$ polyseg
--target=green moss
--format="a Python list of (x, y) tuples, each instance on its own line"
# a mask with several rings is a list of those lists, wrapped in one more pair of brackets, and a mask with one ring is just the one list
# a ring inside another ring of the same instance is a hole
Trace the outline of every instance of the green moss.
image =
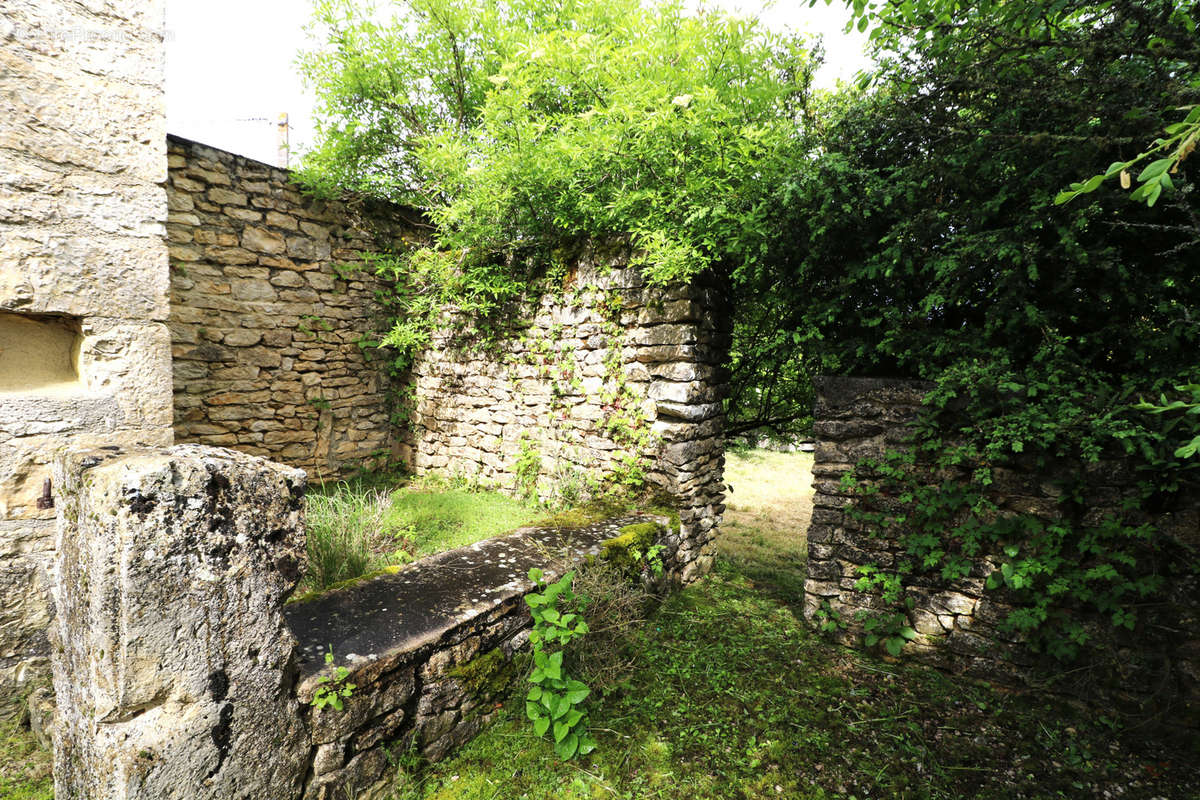
[(490, 702), (503, 697), (509, 693), (524, 661), (519, 653), (509, 660), (499, 648), (477, 657), (466, 663), (453, 668), (448, 672), (466, 692), (468, 696), (483, 702)]
[(571, 529), (581, 528), (625, 514), (632, 509), (634, 503), (628, 498), (603, 497), (593, 500), (583, 505), (563, 511), (531, 523), (537, 527)]
[(323, 589), (309, 591), (292, 597), (287, 600), (286, 604), (301, 603), (310, 601), (324, 596), (330, 593), (358, 585), (382, 576), (395, 574), (401, 569), (403, 565), (389, 565), (357, 577), (341, 581)]
[(667, 506), (655, 506), (646, 509), (645, 513), (657, 516), (666, 516), (669, 520), (668, 527), (670, 532), (678, 536), (681, 531), (681, 521), (678, 511), (671, 507)]
[(624, 570), (633, 570), (649, 548), (663, 531), (662, 525), (655, 522), (643, 522), (628, 525), (622, 528), (619, 535), (601, 543), (600, 557), (605, 560)]

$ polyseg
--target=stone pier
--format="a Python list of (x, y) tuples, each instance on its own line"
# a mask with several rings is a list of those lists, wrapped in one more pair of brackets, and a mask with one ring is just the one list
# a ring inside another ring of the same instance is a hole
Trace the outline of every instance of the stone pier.
[(51, 630), (52, 662), (59, 717), (55, 732), (55, 787), (57, 800), (259, 800), (297, 796), (307, 763), (308, 746), (295, 689), (298, 677), (295, 642), (281, 614), (282, 604), (299, 579), (303, 556), (302, 507), (306, 480), (302, 471), (232, 451), (193, 445), (153, 450), (100, 449), (61, 458), (54, 474), (60, 502), (53, 598), (58, 612)]

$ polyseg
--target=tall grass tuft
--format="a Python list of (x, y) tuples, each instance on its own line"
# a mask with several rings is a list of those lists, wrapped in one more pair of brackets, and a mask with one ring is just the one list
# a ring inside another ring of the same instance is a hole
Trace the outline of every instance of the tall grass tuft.
[(333, 491), (310, 494), (308, 498), (307, 525), (307, 545), (308, 567), (305, 582), (309, 590), (322, 590), (340, 582), (363, 576), (372, 568), (371, 542), (385, 526), (391, 500), (389, 492), (355, 486), (342, 481)]

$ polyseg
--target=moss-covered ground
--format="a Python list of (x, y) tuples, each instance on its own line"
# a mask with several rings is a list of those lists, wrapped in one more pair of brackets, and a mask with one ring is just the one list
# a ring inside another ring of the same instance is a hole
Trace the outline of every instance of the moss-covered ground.
[(395, 800), (521, 800), (604, 798), (682, 800), (772, 798), (1168, 798), (1198, 798), (1197, 751), (1186, 739), (1136, 727), (1096, 710), (980, 686), (923, 668), (887, 662), (830, 644), (806, 626), (799, 615), (803, 575), (802, 538), (795, 525), (806, 516), (808, 455), (752, 452), (730, 456), (731, 510), (723, 534), (721, 558), (712, 576), (665, 601), (627, 645), (636, 665), (621, 686), (593, 702), (591, 718), (600, 748), (586, 758), (564, 763), (556, 758), (548, 741), (535, 738), (517, 703), (508, 705), (501, 720), (453, 757), (413, 779), (398, 780)]

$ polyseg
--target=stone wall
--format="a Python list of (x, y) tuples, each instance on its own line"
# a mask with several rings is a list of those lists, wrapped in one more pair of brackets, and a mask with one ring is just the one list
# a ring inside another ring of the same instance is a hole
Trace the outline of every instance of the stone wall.
[(676, 572), (686, 582), (708, 570), (713, 558), (716, 528), (724, 510), (722, 410), (730, 316), (720, 290), (700, 284), (688, 287), (649, 288), (637, 270), (628, 267), (627, 251), (591, 249), (575, 260), (564, 281), (534, 299), (507, 309), (487, 324), (451, 316), (413, 366), (414, 405), (404, 455), (417, 473), (440, 472), (516, 493), (532, 493), (570, 505), (594, 494), (609, 482), (638, 485), (643, 481), (667, 493), (679, 509), (682, 531), (666, 542)]
[(605, 481), (648, 482), (671, 495), (679, 505), (683, 531), (668, 542), (677, 571), (689, 581), (711, 564), (714, 531), (723, 510), (722, 363), (728, 344), (728, 314), (719, 291), (703, 286), (648, 288), (621, 247), (586, 252), (573, 263), (564, 282), (484, 323), (449, 314), (411, 372), (411, 413), (403, 446), (394, 448), (394, 395), (385, 364), (359, 342), (376, 338), (385, 325), (375, 293), (387, 289), (360, 266), (361, 252), (416, 239), (422, 226), (412, 213), (396, 207), (364, 208), (306, 197), (292, 184), (286, 171), (171, 136), (168, 190), (176, 440), (232, 447), (304, 468), (318, 481), (339, 476), (394, 455), (417, 471), (453, 474), (505, 490), (573, 503), (593, 495)]
[[(54, 471), (61, 497), (58, 510), (53, 661), (58, 705), (54, 729), (56, 797), (98, 800), (269, 798), (273, 800), (332, 800), (388, 797), (400, 777), (396, 763), (441, 759), (492, 721), (500, 702), (522, 676), (520, 658), (532, 621), (522, 597), (534, 588), (525, 575), (538, 566), (550, 582), (588, 558), (600, 556), (621, 533), (653, 523), (663, 535), (672, 522), (666, 517), (636, 514), (570, 529), (530, 528), (380, 573), (339, 589), (284, 604), (298, 582), (303, 555), (303, 472), (230, 450), (192, 444), (156, 449), (106, 449), (61, 455)], [(318, 692), (341, 686), (339, 680), (353, 685), (339, 708), (314, 704)]]
[(158, 445), (171, 443), (170, 342), (167, 327), (167, 255), (163, 232), (167, 201), (161, 185), (166, 176), (163, 46), (164, 5), (159, 1), (6, 0), (0, 15), (0, 695), (13, 684), (45, 672), (47, 654), (45, 632), (50, 620), (45, 570), (53, 550), (53, 508), (41, 500), (54, 450), (140, 442)]
[[(299, 689), (312, 749), (310, 776), (303, 795), (306, 800), (336, 800), (343, 797), (388, 797), (388, 787), (399, 778), (396, 762), (437, 761), (474, 736), (495, 717), (499, 703), (520, 683), (529, 662), (521, 660), (532, 621), (522, 597), (534, 587), (526, 577), (531, 567), (542, 569), (549, 583), (587, 558), (596, 556), (630, 524), (658, 522), (660, 536), (670, 523), (666, 518), (632, 515), (572, 529), (530, 528), (435, 556), (348, 588), (287, 605), (284, 613), (300, 641), (302, 680)], [(355, 687), (341, 710), (314, 707), (310, 700), (339, 667)], [(325, 652), (334, 658), (326, 665)]]
[[(904, 595), (914, 604), (906, 616), (918, 635), (901, 654), (966, 676), (1018, 685), (1036, 685), (1108, 700), (1135, 714), (1172, 708), (1177, 721), (1198, 724), (1195, 709), (1200, 708), (1200, 591), (1195, 572), (1176, 576), (1164, 603), (1142, 609), (1142, 622), (1136, 630), (1119, 634), (1107, 619), (1076, 610), (1103, 656), (1086, 663), (1066, 666), (1036, 654), (1002, 624), (1017, 601), (1003, 589), (985, 589), (985, 581), (1001, 564), (996, 558), (979, 557), (966, 577), (945, 581), (937, 572), (908, 576)], [(823, 378), (816, 381), (814, 488), (814, 510), (809, 531), (805, 613), (808, 620), (829, 621), (832, 611), (844, 627), (833, 635), (845, 643), (859, 643), (863, 632), (859, 616), (885, 608), (878, 595), (856, 590), (860, 567), (870, 565), (889, 571), (900, 561), (912, 558), (898, 542), (900, 523), (885, 529), (867, 524), (846, 512), (854, 497), (841, 480), (861, 459), (878, 459), (889, 449), (904, 449), (928, 384), (911, 381), (853, 378)], [(1032, 514), (1046, 522), (1063, 518), (1059, 471), (1018, 460), (993, 470), (994, 483), (989, 494), (1001, 514)], [(1091, 465), (1086, 521), (1093, 523), (1134, 495), (1137, 478), (1120, 460)], [(1200, 495), (1183, 493), (1183, 506), (1149, 519), (1169, 541), (1194, 550), (1200, 543)], [(943, 471), (930, 480), (968, 479), (975, 468), (969, 463), (953, 474)], [(894, 497), (882, 496), (874, 501), (895, 515), (902, 512)], [(858, 471), (859, 483), (880, 486), (878, 473)], [(1055, 679), (1069, 669), (1070, 681)]]
[(168, 233), (171, 263), (171, 329), (174, 358), (176, 440), (231, 447), (307, 469), (315, 480), (338, 477), (391, 456), (393, 442), (387, 369), (361, 342), (377, 339), (381, 325), (374, 294), (382, 287), (370, 272), (351, 269), (363, 251), (375, 251), (380, 237), (395, 242), (413, 229), (404, 210), (395, 208), (364, 209), (303, 196), (284, 170), (173, 136), (169, 138)]

